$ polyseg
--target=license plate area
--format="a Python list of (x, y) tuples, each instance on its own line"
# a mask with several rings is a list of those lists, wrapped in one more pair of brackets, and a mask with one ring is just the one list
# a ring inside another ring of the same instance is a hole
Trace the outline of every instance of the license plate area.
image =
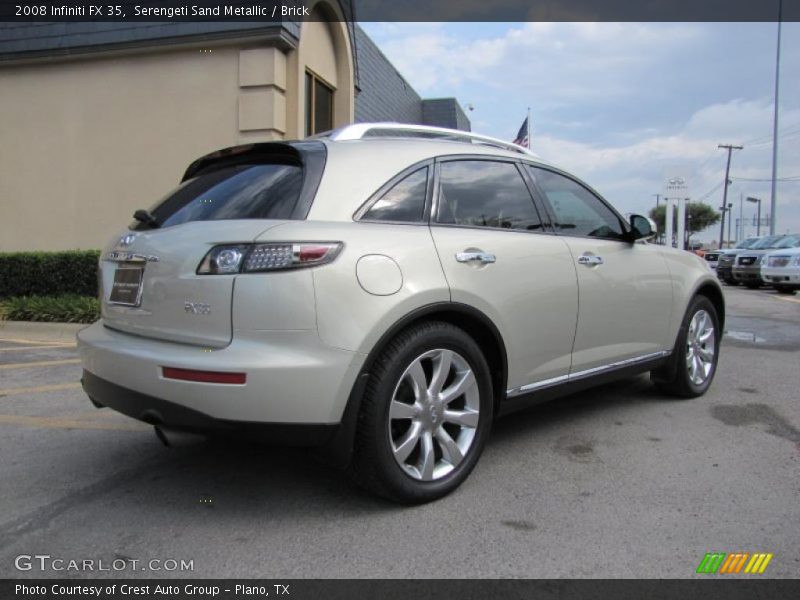
[(135, 307), (140, 306), (142, 293), (144, 266), (125, 265), (127, 266), (118, 266), (115, 270), (109, 298), (109, 303), (119, 305)]

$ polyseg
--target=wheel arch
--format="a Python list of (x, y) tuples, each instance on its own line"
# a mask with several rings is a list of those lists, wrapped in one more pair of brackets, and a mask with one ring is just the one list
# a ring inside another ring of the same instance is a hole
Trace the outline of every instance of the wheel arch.
[(386, 346), (398, 333), (421, 322), (433, 320), (448, 322), (462, 329), (474, 339), (481, 349), (489, 365), (492, 381), (495, 414), (499, 411), (500, 404), (505, 397), (508, 367), (506, 346), (501, 334), (492, 320), (482, 312), (475, 308), (466, 304), (450, 302), (438, 302), (415, 309), (398, 320), (384, 332), (370, 351), (351, 390), (338, 430), (331, 440), (323, 449), (320, 455), (325, 461), (340, 467), (348, 466), (352, 455), (353, 444), (363, 392), (375, 361)]
[(722, 290), (718, 283), (707, 280), (700, 284), (696, 289), (690, 298), (698, 295), (708, 298), (716, 310), (720, 328), (724, 331), (725, 313), (725, 302)]

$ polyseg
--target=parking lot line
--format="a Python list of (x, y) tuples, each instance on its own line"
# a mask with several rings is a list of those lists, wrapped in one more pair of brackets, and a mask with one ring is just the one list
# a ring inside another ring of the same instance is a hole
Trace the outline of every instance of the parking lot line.
[(149, 430), (150, 426), (133, 422), (131, 423), (119, 423), (97, 422), (87, 420), (65, 417), (49, 417), (17, 415), (0, 414), (0, 425), (15, 425), (38, 428), (61, 429), (80, 429), (126, 431), (134, 431), (139, 432)]
[(38, 393), (71, 389), (76, 389), (81, 387), (80, 382), (69, 382), (67, 383), (53, 384), (30, 387), (4, 389), (0, 389), (0, 396), (5, 396), (29, 393)]
[(80, 363), (80, 359), (69, 359), (45, 361), (6, 364), (0, 365), (0, 370), (42, 367), (54, 366)]
[[(24, 344), (31, 345), (44, 345), (61, 344), (62, 342), (58, 342), (51, 340), (35, 340), (15, 338), (8, 338), (0, 336), (0, 342), (4, 342)], [(66, 345), (76, 345), (75, 342), (67, 341), (69, 342), (63, 342)]]
[(787, 301), (795, 303), (800, 303), (800, 298), (796, 298), (785, 296), (773, 295), (772, 298), (775, 298), (780, 300)]
[(50, 344), (46, 345), (33, 346), (27, 345), (16, 346), (12, 347), (0, 348), (0, 352), (24, 351), (52, 349), (60, 349), (73, 348), (77, 346), (74, 344)]

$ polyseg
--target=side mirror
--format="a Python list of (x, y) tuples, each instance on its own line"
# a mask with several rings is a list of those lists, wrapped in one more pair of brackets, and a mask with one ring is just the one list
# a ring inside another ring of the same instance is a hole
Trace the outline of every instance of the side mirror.
[(655, 223), (651, 218), (636, 214), (632, 214), (629, 219), (630, 227), (629, 238), (631, 241), (646, 240), (654, 237), (658, 231)]

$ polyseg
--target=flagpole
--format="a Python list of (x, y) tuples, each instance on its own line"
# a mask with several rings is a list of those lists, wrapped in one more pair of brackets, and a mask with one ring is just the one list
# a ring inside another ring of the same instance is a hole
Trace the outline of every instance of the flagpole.
[(527, 125), (527, 131), (528, 143), (527, 145), (528, 149), (531, 149), (531, 130), (530, 111), (530, 107), (528, 107), (527, 112), (527, 117), (526, 121)]

